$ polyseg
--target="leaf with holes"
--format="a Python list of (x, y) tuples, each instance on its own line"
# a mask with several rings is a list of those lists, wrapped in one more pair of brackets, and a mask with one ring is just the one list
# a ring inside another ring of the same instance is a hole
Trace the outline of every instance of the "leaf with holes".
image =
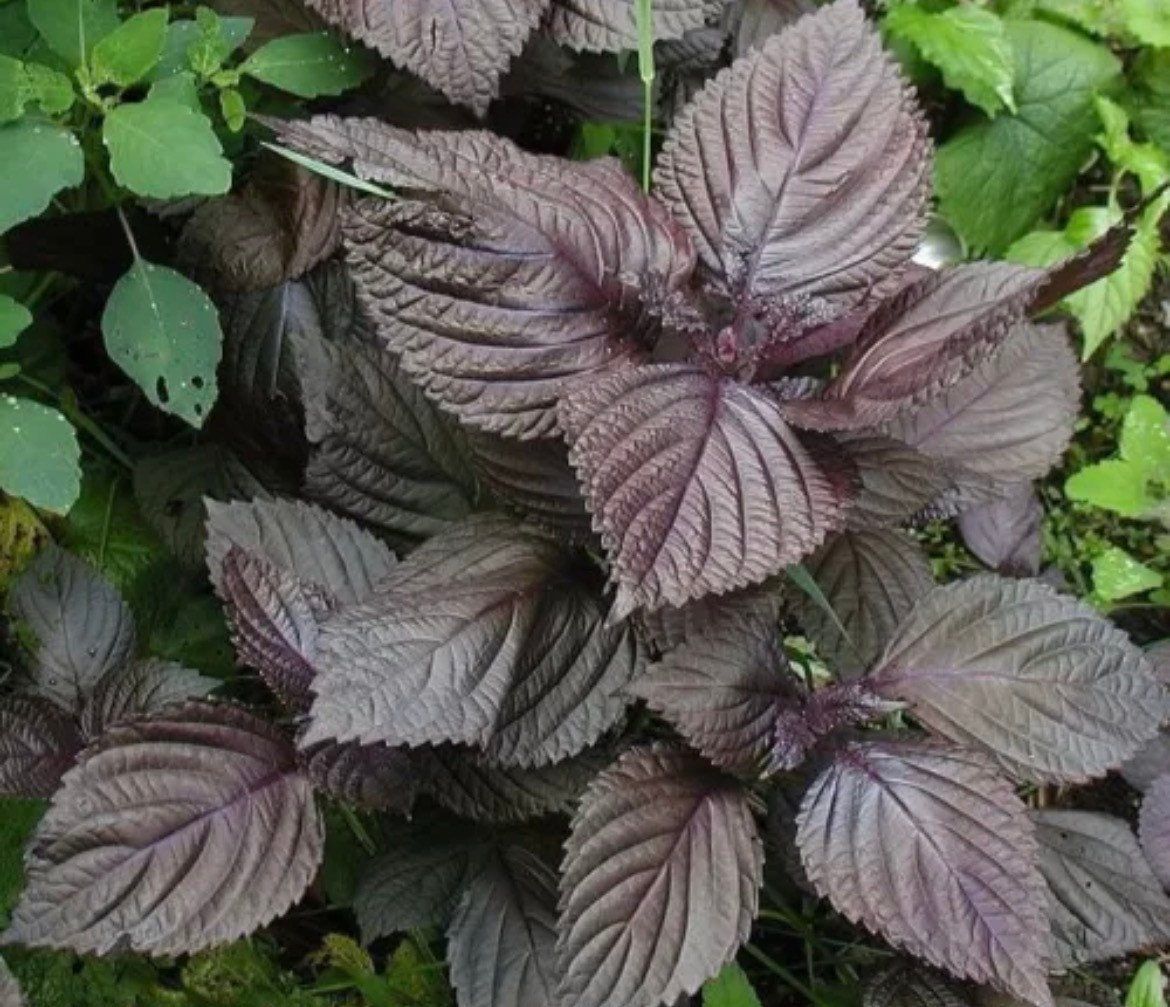
[(1036, 846), (1024, 807), (1008, 784), (975, 755), (937, 745), (893, 741), (849, 744), (810, 786), (800, 809), (797, 840), (805, 870), (818, 891), (851, 921), (861, 923), (901, 948), (955, 974), (997, 988), (1038, 1007), (1050, 1007), (1052, 1000), (1046, 981), (1047, 932), (1042, 881), (1034, 865)]
[(904, 620), (867, 680), (884, 696), (910, 703), (914, 716), (932, 730), (956, 742), (987, 751), (1011, 774), (1026, 780), (1070, 782), (1092, 778), (1120, 765), (1153, 736), (1170, 710), (1170, 702), (1141, 653), (1122, 632), (1081, 602), (1060, 595), (1039, 581), (1011, 581), (992, 575), (983, 575), (937, 588), (924, 597)]
[(244, 936), (281, 914), (302, 896), (318, 869), (323, 847), (323, 826), (307, 780), (297, 770), (294, 748), (272, 727), (239, 707), (193, 703), (108, 731), (68, 775), (37, 829), (27, 855), (27, 885), (3, 939), (8, 942), (101, 954), (116, 948), (157, 955), (189, 953)]

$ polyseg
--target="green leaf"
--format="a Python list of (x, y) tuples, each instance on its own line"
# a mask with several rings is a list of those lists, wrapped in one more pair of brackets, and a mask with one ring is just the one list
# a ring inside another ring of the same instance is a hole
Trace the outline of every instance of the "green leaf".
[(1120, 547), (1110, 547), (1092, 561), (1092, 575), (1095, 595), (1107, 602), (1116, 601), (1160, 587), (1162, 583), (1162, 576), (1136, 559)]
[[(0, 497), (0, 591), (7, 591), (11, 582), (43, 547), (51, 541), (48, 531), (35, 510), (26, 501), (10, 496)], [(0, 824), (0, 837), (4, 833)]]
[(1125, 999), (1125, 1007), (1166, 1007), (1165, 992), (1165, 982), (1158, 961), (1151, 960), (1143, 963), (1134, 975)]
[(902, 4), (892, 9), (884, 22), (888, 30), (914, 44), (926, 60), (938, 68), (949, 87), (962, 92), (969, 101), (993, 117), (1004, 108), (1015, 111), (1013, 92), (1013, 52), (1002, 20), (989, 10), (972, 6), (958, 6), (934, 14), (914, 4)]
[(199, 95), (199, 89), (194, 74), (190, 71), (185, 71), (157, 80), (151, 85), (148, 100), (171, 101), (183, 105), (202, 115), (202, 107)]
[(1170, 419), (1165, 408), (1155, 399), (1147, 395), (1139, 395), (1134, 397), (1124, 420), (1120, 440), (1120, 452), (1123, 459), (1140, 467), (1147, 478), (1163, 482), (1170, 490)]
[(345, 45), (328, 32), (289, 35), (270, 40), (250, 56), (240, 68), (242, 72), (271, 85), (304, 98), (339, 94), (358, 85), (372, 74), (374, 65), (371, 55), (365, 50), (351, 43)]
[(0, 54), (0, 123), (10, 122), (23, 116), (26, 102), (27, 76), (22, 61)]
[(23, 0), (10, 0), (6, 3), (0, 3), (0, 54), (23, 60), (37, 40), (38, 33), (29, 19), (26, 4)]
[(234, 133), (242, 129), (246, 119), (246, 107), (243, 97), (236, 88), (226, 88), (220, 92), (219, 96), (221, 113), (228, 129)]
[(109, 153), (111, 170), (119, 184), (139, 195), (166, 199), (190, 194), (215, 195), (227, 192), (231, 185), (231, 163), (222, 156), (222, 148), (208, 117), (179, 102), (162, 96), (150, 96), (140, 103), (119, 105), (108, 113), (103, 126), (103, 139)]
[(200, 287), (172, 269), (138, 259), (115, 286), (103, 312), (101, 326), (108, 354), (142, 389), (151, 403), (197, 427), (202, 425), (216, 398), (216, 368), (221, 357), (222, 333), (215, 307)]
[(1156, 499), (1149, 493), (1145, 476), (1141, 468), (1121, 459), (1110, 459), (1086, 467), (1072, 475), (1065, 483), (1065, 495), (1070, 499), (1112, 511), (1125, 517), (1140, 518), (1147, 514), (1157, 503)]
[(62, 115), (71, 108), (76, 98), (72, 81), (65, 75), (48, 67), (35, 63), (26, 63), (24, 67), (28, 89), (31, 96), (30, 100), (38, 104), (44, 112), (50, 115)]
[(1170, 9), (1164, 0), (1121, 0), (1121, 5), (1125, 28), (1140, 43), (1154, 47), (1170, 47)]
[(725, 966), (719, 974), (705, 983), (702, 989), (702, 1007), (761, 1007), (760, 1001), (747, 976), (739, 965), (733, 962)]
[(49, 47), (72, 66), (79, 66), (87, 60), (94, 45), (106, 35), (115, 30), (119, 24), (116, 0), (26, 0), (29, 18)]
[(1152, 143), (1136, 143), (1129, 134), (1129, 117), (1120, 105), (1102, 96), (1095, 98), (1095, 106), (1105, 130), (1097, 139), (1109, 160), (1120, 170), (1134, 175), (1139, 179), (1143, 195), (1150, 195), (1170, 178), (1170, 156)]
[(28, 118), (0, 127), (0, 207), (0, 235), (20, 222), (44, 211), (56, 193), (62, 189), (78, 185), (84, 180), (84, 158), (80, 145), (72, 133), (45, 121)]
[(169, 15), (167, 8), (155, 8), (135, 15), (100, 40), (93, 48), (91, 59), (91, 70), (96, 84), (111, 83), (121, 87), (127, 87), (143, 79), (161, 59)]
[(3, 394), (0, 398), (0, 490), (22, 498), (36, 507), (63, 514), (69, 510), (80, 491), (80, 449), (74, 429), (59, 411), (30, 400)]
[(1016, 114), (1004, 113), (961, 129), (937, 151), (935, 174), (941, 212), (973, 251), (999, 253), (1033, 227), (1069, 188), (1090, 153), (1098, 124), (1092, 96), (1116, 78), (1121, 64), (1108, 50), (1076, 33), (1043, 21), (1008, 21), (1005, 27), (1014, 52)]
[(18, 335), (32, 323), (32, 317), (29, 311), (21, 304), (14, 299), (6, 295), (0, 294), (0, 348), (6, 348), (15, 344)]
[(6, 926), (24, 883), (24, 850), (26, 843), (47, 807), (47, 802), (38, 800), (11, 798), (0, 798), (0, 927)]
[[(192, 46), (200, 42), (204, 36), (203, 28), (193, 20), (173, 21), (168, 25), (162, 55), (151, 75), (152, 79), (159, 79), (191, 69), (189, 55)], [(225, 58), (245, 41), (252, 29), (255, 20), (250, 17), (218, 17), (219, 33), (218, 43)]]

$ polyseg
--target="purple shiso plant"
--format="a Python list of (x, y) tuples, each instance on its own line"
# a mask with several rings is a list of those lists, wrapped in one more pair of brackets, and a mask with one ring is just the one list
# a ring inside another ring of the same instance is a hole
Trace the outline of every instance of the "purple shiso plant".
[[(298, 337), (307, 498), (207, 504), (207, 568), (231, 624), (240, 664), (257, 670), (285, 709), (281, 717), (204, 697), (211, 683), (179, 667), (136, 661), (131, 618), (114, 590), (78, 560), (48, 552), (15, 587), (13, 609), (35, 636), (25, 687), (0, 704), (0, 790), (53, 797), (27, 852), (27, 885), (3, 941), (93, 953), (185, 954), (237, 938), (269, 923), (304, 897), (324, 856), (323, 803), (336, 801), (381, 815), (382, 850), (362, 869), (353, 907), (366, 940), (436, 923), (446, 928), (449, 971), (461, 1007), (652, 1007), (677, 1003), (734, 958), (757, 913), (766, 846), (843, 915), (917, 961), (877, 980), (873, 1003), (963, 980), (1050, 1007), (1049, 973), (1170, 938), (1170, 904), (1151, 868), (1170, 860), (1170, 757), (1158, 732), (1170, 709), (1152, 663), (1101, 615), (1039, 581), (988, 573), (940, 586), (908, 526), (916, 519), (1007, 506), (1061, 457), (1078, 410), (1078, 366), (1061, 326), (1032, 320), (1116, 266), (1129, 237), (1123, 224), (1075, 258), (1048, 269), (981, 261), (931, 271), (913, 264), (930, 202), (931, 140), (914, 96), (855, 0), (835, 0), (733, 61), (674, 120), (646, 194), (618, 163), (536, 156), (487, 131), (407, 131), (370, 119), (327, 116), (275, 124), (281, 143), (394, 193), (350, 199), (342, 210), (345, 259), (313, 293), (328, 330)], [(1127, 763), (1146, 775), (1141, 848), (1125, 822), (1095, 813), (1028, 809), (1019, 785), (1087, 782)], [(815, 642), (832, 678), (811, 682), (790, 663), (784, 639), (796, 626)]]

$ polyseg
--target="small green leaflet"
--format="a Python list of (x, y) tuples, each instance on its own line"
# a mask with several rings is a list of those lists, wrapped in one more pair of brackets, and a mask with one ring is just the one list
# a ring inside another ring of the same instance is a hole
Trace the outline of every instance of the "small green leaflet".
[(934, 14), (914, 4), (904, 4), (892, 8), (884, 22), (888, 30), (915, 45), (925, 59), (938, 68), (948, 86), (963, 93), (968, 100), (992, 117), (1005, 108), (1016, 111), (1013, 93), (1013, 51), (1001, 19), (986, 8), (963, 5)]
[(143, 79), (160, 60), (166, 35), (169, 14), (166, 8), (155, 8), (133, 16), (94, 45), (91, 57), (90, 67), (94, 81), (98, 84), (110, 83), (122, 87), (127, 87)]
[(0, 124), (18, 119), (23, 115), (25, 102), (26, 77), (23, 64), (20, 60), (0, 55)]
[(63, 514), (69, 510), (80, 492), (80, 447), (73, 427), (59, 411), (34, 401), (0, 394), (0, 490), (24, 499), (36, 507)]
[(719, 974), (705, 983), (702, 989), (702, 1007), (761, 1007), (760, 1001), (743, 969), (733, 961), (725, 966)]
[(80, 66), (88, 56), (96, 43), (119, 26), (116, 0), (26, 0), (29, 18), (50, 48), (72, 66)]
[(231, 185), (231, 163), (222, 156), (222, 148), (208, 117), (186, 105), (166, 97), (151, 95), (141, 102), (116, 106), (106, 117), (103, 128), (103, 139), (109, 153), (111, 171), (119, 184), (139, 195), (165, 199), (188, 195), (217, 195), (227, 192)]
[(1139, 561), (1119, 547), (1109, 547), (1092, 561), (1092, 577), (1095, 593), (1103, 602), (1114, 602), (1161, 587), (1162, 577), (1157, 572)]
[(202, 425), (217, 396), (216, 371), (222, 351), (222, 334), (215, 306), (198, 286), (174, 270), (138, 259), (114, 287), (102, 316), (101, 325), (107, 351), (113, 360), (139, 385), (153, 405), (178, 416), (196, 428)]
[(312, 98), (324, 95), (337, 95), (360, 84), (372, 74), (375, 65), (370, 53), (352, 43), (344, 44), (327, 32), (288, 35), (271, 40), (254, 52), (240, 67), (241, 72), (276, 87), (304, 98)]
[(1140, 181), (1143, 195), (1150, 196), (1170, 178), (1170, 157), (1153, 143), (1136, 143), (1129, 135), (1129, 118), (1122, 107), (1104, 96), (1096, 96), (1095, 106), (1104, 128), (1097, 141), (1112, 164), (1121, 171), (1135, 175)]
[(80, 145), (71, 132), (46, 121), (32, 118), (25, 119), (0, 127), (0, 177), (5, 181), (0, 187), (0, 233), (46, 209), (55, 194), (62, 189), (78, 185), (84, 180), (84, 158)]
[(336, 167), (280, 145), (263, 141), (261, 145), (302, 166), (322, 176), (345, 186), (374, 195), (389, 199), (395, 198), (395, 194), (389, 190)]
[(0, 348), (6, 348), (14, 345), (19, 334), (32, 323), (32, 316), (24, 306), (9, 296), (0, 293)]
[[(193, 20), (177, 20), (168, 25), (161, 58), (151, 74), (152, 79), (161, 79), (190, 69), (189, 52), (193, 44), (200, 42), (204, 37), (204, 29)], [(218, 17), (219, 43), (224, 58), (245, 41), (253, 27), (254, 19), (249, 17)]]
[(0, 123), (13, 121), (22, 117), (28, 104), (37, 103), (45, 113), (53, 115), (61, 114), (69, 110), (74, 100), (73, 86), (69, 79), (59, 72), (35, 63), (28, 63), (0, 54)]
[(1166, 1007), (1165, 992), (1165, 982), (1158, 961), (1150, 960), (1143, 963), (1137, 971), (1131, 983), (1125, 999), (1125, 1007)]
[(1165, 0), (1120, 0), (1125, 28), (1141, 44), (1153, 47), (1170, 47), (1170, 9)]

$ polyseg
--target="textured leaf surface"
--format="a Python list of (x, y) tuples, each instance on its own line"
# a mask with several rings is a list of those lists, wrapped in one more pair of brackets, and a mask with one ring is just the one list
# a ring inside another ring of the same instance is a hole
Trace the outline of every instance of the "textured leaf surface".
[(311, 446), (306, 476), (307, 490), (314, 498), (399, 540), (409, 543), (436, 534), (469, 514), (475, 497), (474, 481), (468, 473), (469, 463), (457, 430), (401, 371), (393, 357), (382, 349), (354, 344), (323, 348), (324, 360), (303, 375), (307, 434)]
[(0, 127), (0, 169), (6, 181), (4, 192), (0, 196), (0, 233), (7, 231), (16, 224), (44, 212), (58, 191), (81, 184), (85, 171), (84, 158), (80, 144), (71, 132), (48, 122), (29, 117)]
[(25, 623), (37, 642), (31, 691), (53, 701), (65, 709), (75, 712), (103, 675), (128, 663), (136, 647), (136, 633), (132, 614), (114, 587), (85, 562), (55, 546), (48, 546), (12, 586), (8, 602), (11, 615)]
[(239, 708), (192, 702), (151, 719), (111, 730), (69, 774), (37, 830), (27, 856), (28, 885), (5, 936), (6, 941), (99, 954), (118, 948), (161, 955), (186, 953), (233, 940), (272, 920), (299, 899), (316, 873), (323, 847), (323, 827), (308, 783), (296, 770), (295, 751), (270, 725)]
[(432, 195), (427, 202), (362, 200), (344, 217), (345, 239), (353, 274), (382, 340), (401, 360), (403, 368), (434, 400), (472, 426), (524, 438), (544, 437), (555, 431), (554, 403), (570, 376), (620, 367), (636, 352), (640, 305), (645, 295), (670, 293), (685, 281), (694, 263), (688, 240), (663, 207), (645, 196), (615, 159), (576, 163), (525, 154), (508, 141), (480, 131), (409, 133), (373, 120), (321, 117), (304, 124), (284, 124), (285, 141), (331, 163), (350, 159), (359, 177)]
[(71, 767), (83, 741), (74, 720), (53, 703), (35, 696), (9, 696), (0, 701), (0, 795), (7, 797), (49, 797), (56, 790), (64, 773)]
[[(617, 52), (637, 49), (639, 42), (636, 14), (637, 0), (552, 0), (547, 27), (554, 40), (560, 44), (574, 49), (604, 52)], [(653, 38), (657, 41), (681, 38), (686, 32), (703, 27), (707, 8), (711, 5), (704, 0), (655, 0), (651, 8)]]
[(1021, 482), (1000, 499), (965, 510), (959, 517), (958, 528), (965, 545), (984, 565), (1000, 573), (1017, 576), (1035, 576), (1040, 568), (1042, 542), (1041, 530), (1044, 514), (1038, 495), (1029, 482)]
[(556, 939), (557, 881), (555, 872), (531, 852), (516, 846), (507, 846), (485, 859), (454, 910), (448, 931), (447, 953), (451, 980), (461, 1007), (495, 1007), (504, 1003), (518, 1007), (550, 1007), (558, 1003), (555, 946)]
[(1170, 933), (1170, 902), (1152, 872), (1128, 824), (1112, 816), (1092, 812), (1046, 809), (1031, 812), (1039, 848), (1038, 867), (1046, 882), (1057, 962), (1063, 968), (1114, 957), (1166, 942)]
[(882, 695), (910, 702), (916, 719), (951, 740), (988, 751), (1006, 770), (1023, 779), (1062, 782), (1085, 780), (1118, 766), (1154, 735), (1168, 711), (1167, 696), (1152, 674), (1148, 663), (1123, 633), (1084, 604), (1059, 594), (1038, 581), (1010, 581), (991, 575), (983, 575), (938, 588), (922, 599), (902, 624), (869, 678)]
[(407, 751), (382, 745), (363, 746), (351, 744), (324, 743), (304, 753), (305, 771), (316, 788), (339, 800), (363, 809), (391, 811), (406, 815), (410, 813), (415, 799), (424, 781), (424, 773), (418, 759)]
[(67, 514), (79, 496), (81, 477), (81, 451), (75, 430), (60, 411), (32, 400), (5, 394), (0, 400), (0, 487), (5, 493), (21, 497), (36, 506), (61, 514)]
[(853, 922), (862, 923), (895, 945), (956, 975), (994, 986), (1039, 1007), (1051, 1004), (1044, 964), (1048, 941), (1041, 879), (1033, 864), (1036, 847), (1024, 807), (1008, 783), (995, 775), (980, 758), (957, 750), (912, 742), (850, 743), (810, 787), (800, 810), (797, 839), (805, 869), (814, 886)]
[(929, 194), (929, 146), (924, 122), (896, 68), (854, 0), (840, 0), (804, 18), (714, 79), (680, 117), (667, 141), (655, 177), (660, 195), (689, 231), (706, 266), (729, 279), (734, 292), (751, 297), (824, 297), (840, 308), (852, 307), (910, 258), (922, 228), (922, 213)]
[(178, 663), (151, 658), (108, 671), (98, 682), (81, 713), (80, 724), (86, 739), (95, 739), (114, 724), (137, 715), (157, 713), (171, 704), (204, 697), (220, 683)]
[(1139, 836), (1142, 849), (1150, 866), (1164, 888), (1170, 888), (1170, 774), (1164, 774), (1157, 777), (1148, 787), (1143, 798), (1139, 819)]
[(309, 5), (332, 23), (414, 73), (455, 102), (467, 105), (481, 115), (498, 92), (499, 78), (537, 24), (550, 0), (416, 0), (407, 4), (391, 0), (312, 0)]
[[(804, 564), (829, 603), (836, 620), (804, 594), (794, 595), (795, 613), (807, 633), (817, 644), (819, 652), (838, 676), (852, 678), (862, 673), (880, 654), (896, 628), (917, 601), (935, 585), (928, 560), (920, 546), (904, 532), (887, 529), (864, 532), (849, 531), (833, 537)], [(842, 636), (841, 626), (849, 636)]]
[(863, 992), (862, 1007), (964, 1007), (969, 1001), (946, 975), (935, 970), (917, 964), (899, 963), (881, 973), (868, 984)]
[(584, 750), (619, 718), (625, 706), (620, 693), (637, 669), (635, 636), (627, 626), (605, 627), (606, 612), (595, 591), (566, 567), (564, 557), (553, 543), (500, 518), (488, 517), (468, 522), (426, 544), (395, 569), (368, 603), (344, 610), (322, 627), (309, 742), (330, 738), (415, 745), (448, 741), (482, 745), (499, 762), (522, 767), (554, 762)]
[(818, 444), (806, 443), (783, 421), (778, 404), (758, 391), (688, 366), (662, 365), (637, 368), (578, 385), (560, 407), (561, 420), (588, 505), (611, 560), (618, 593), (614, 610), (622, 615), (637, 607), (679, 606), (692, 599), (760, 582), (805, 555), (844, 520), (844, 506), (851, 487), (848, 478)]
[(582, 1007), (649, 1007), (694, 992), (733, 958), (755, 915), (762, 874), (762, 847), (743, 789), (686, 750), (656, 747), (630, 750), (591, 783), (575, 816), (563, 866), (558, 946), (565, 994)]
[(904, 523), (942, 495), (949, 488), (949, 481), (940, 464), (900, 441), (871, 433), (843, 434), (838, 442), (856, 469), (859, 483), (858, 493), (849, 508), (847, 522), (849, 528), (862, 531)]

